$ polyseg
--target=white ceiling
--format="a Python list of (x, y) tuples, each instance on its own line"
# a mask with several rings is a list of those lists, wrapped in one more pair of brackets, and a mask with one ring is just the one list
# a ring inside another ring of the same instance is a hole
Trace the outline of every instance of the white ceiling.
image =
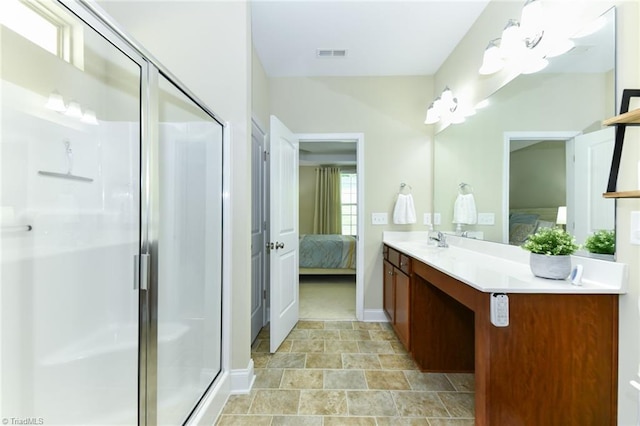
[[(282, 1), (252, 0), (252, 29), (254, 46), (268, 77), (316, 76), (373, 76), (396, 75), (430, 75), (436, 72), (488, 4), (489, 0), (416, 0), (410, 1), (306, 0)], [(346, 58), (316, 58), (316, 49), (347, 49)]]

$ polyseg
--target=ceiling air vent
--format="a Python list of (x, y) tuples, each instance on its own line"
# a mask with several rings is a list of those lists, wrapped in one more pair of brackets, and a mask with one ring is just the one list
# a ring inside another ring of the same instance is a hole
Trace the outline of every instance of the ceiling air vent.
[(341, 57), (346, 57), (347, 51), (346, 49), (317, 49), (317, 57), (320, 58)]

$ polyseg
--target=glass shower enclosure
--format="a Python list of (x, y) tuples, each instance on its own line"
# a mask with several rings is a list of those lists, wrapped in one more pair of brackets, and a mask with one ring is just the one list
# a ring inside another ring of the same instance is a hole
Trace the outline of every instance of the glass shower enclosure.
[(0, 19), (0, 418), (15, 423), (75, 425), (106, 424), (184, 424), (221, 372), (222, 284), (222, 218), (223, 122), (149, 56), (87, 4), (80, 2), (1, 0)]

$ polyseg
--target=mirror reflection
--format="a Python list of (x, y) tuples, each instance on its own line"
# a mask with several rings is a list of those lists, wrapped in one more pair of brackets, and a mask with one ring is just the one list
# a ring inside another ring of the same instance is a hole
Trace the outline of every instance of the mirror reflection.
[[(615, 200), (601, 198), (606, 188), (614, 139), (614, 128), (602, 128), (601, 121), (615, 114), (615, 9), (605, 14), (607, 24), (594, 34), (575, 40), (576, 48), (556, 59), (544, 72), (519, 76), (491, 96), (488, 106), (462, 124), (451, 125), (435, 135), (435, 165), (434, 212), (441, 215), (441, 230), (462, 233), (470, 237), (520, 246), (539, 227), (562, 226), (574, 235), (579, 244), (584, 245), (586, 239), (597, 230), (614, 230)], [(467, 191), (472, 189), (479, 220), (474, 224), (454, 224), (454, 207), (459, 196), (461, 183), (467, 184)]]

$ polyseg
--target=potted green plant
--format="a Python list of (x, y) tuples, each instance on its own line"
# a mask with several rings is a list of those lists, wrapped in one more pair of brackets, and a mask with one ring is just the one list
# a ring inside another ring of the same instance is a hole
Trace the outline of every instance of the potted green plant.
[(615, 232), (612, 230), (599, 230), (588, 236), (583, 247), (594, 257), (599, 257), (609, 259), (615, 254)]
[(534, 234), (529, 237), (522, 247), (531, 252), (530, 261), (530, 265), (532, 273), (539, 277), (553, 279), (566, 279), (571, 272), (571, 256), (579, 247), (575, 242), (575, 238), (563, 229), (557, 228), (541, 228)]

